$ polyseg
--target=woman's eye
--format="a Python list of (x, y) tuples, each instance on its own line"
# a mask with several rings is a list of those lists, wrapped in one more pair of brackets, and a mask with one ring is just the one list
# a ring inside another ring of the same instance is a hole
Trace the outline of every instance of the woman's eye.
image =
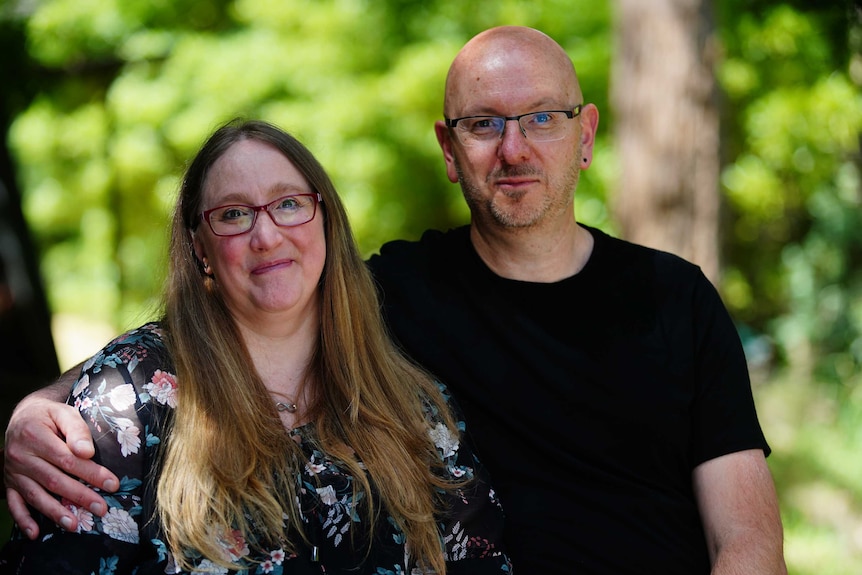
[(277, 205), (277, 209), (286, 210), (291, 210), (300, 207), (300, 203), (297, 198), (291, 197), (286, 197), (281, 200)]
[(231, 207), (226, 209), (222, 212), (221, 219), (224, 220), (233, 220), (242, 218), (248, 215), (248, 211), (237, 207)]

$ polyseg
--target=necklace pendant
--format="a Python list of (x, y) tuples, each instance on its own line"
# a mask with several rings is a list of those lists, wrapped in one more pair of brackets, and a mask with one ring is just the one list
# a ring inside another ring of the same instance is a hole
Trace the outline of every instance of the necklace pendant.
[(277, 402), (276, 405), (278, 411), (281, 412), (287, 411), (289, 413), (295, 413), (297, 410), (297, 406), (295, 403), (291, 403)]

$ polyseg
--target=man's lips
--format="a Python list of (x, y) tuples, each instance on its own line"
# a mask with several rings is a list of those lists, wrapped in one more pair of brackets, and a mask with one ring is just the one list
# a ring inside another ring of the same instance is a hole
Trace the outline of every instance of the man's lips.
[(295, 260), (288, 258), (262, 263), (252, 268), (251, 273), (255, 275), (263, 274), (292, 265)]
[(499, 188), (510, 189), (520, 189), (534, 184), (538, 181), (536, 178), (516, 177), (506, 177), (495, 180), (494, 184)]

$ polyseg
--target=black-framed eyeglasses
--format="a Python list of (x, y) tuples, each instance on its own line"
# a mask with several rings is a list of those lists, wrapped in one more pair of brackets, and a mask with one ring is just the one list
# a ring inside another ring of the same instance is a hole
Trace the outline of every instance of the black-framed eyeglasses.
[(295, 227), (306, 223), (315, 218), (317, 203), (324, 201), (319, 193), (285, 195), (265, 205), (255, 206), (236, 204), (219, 206), (202, 212), (200, 216), (202, 220), (206, 221), (214, 234), (218, 236), (233, 236), (246, 233), (253, 229), (259, 212), (266, 211), (277, 226), (284, 227)]
[(508, 121), (516, 121), (522, 134), (530, 140), (538, 142), (548, 142), (563, 139), (566, 135), (567, 120), (577, 117), (581, 112), (583, 104), (579, 104), (570, 110), (554, 110), (533, 112), (514, 116), (498, 116), (484, 115), (470, 116), (453, 119), (445, 119), (445, 125), (456, 131), (461, 142), (465, 145), (479, 145), (499, 140), (503, 135)]

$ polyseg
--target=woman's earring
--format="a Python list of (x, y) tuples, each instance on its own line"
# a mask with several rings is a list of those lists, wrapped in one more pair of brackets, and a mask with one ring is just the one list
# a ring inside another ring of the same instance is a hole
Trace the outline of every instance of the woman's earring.
[(203, 270), (204, 274), (211, 277), (213, 276), (211, 267), (210, 267), (209, 263), (205, 257), (203, 260)]

